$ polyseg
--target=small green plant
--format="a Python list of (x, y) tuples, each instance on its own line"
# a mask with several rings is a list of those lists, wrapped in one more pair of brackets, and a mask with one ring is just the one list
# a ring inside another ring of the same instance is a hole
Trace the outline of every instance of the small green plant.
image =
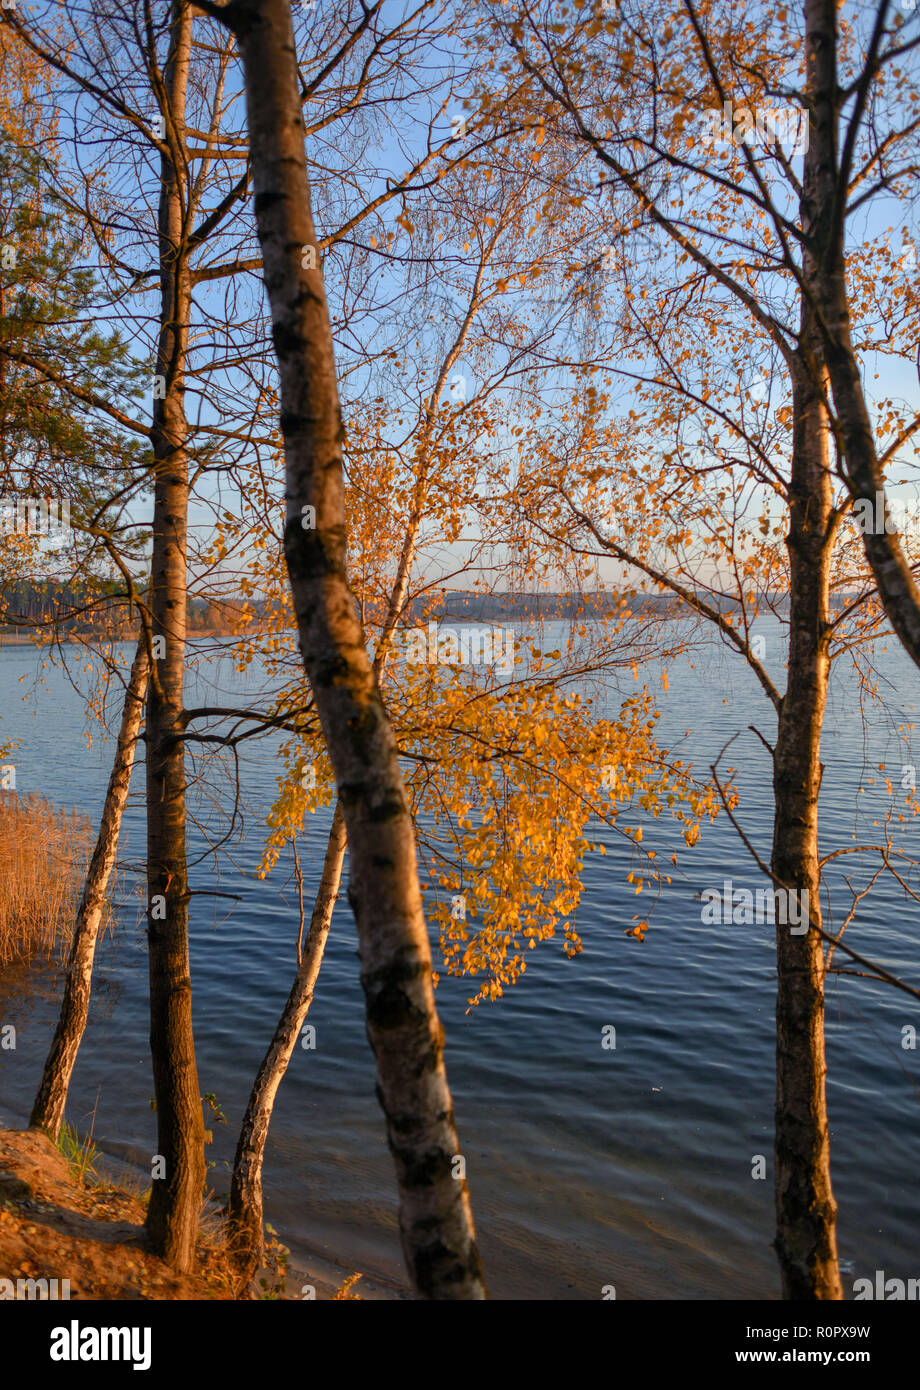
[(270, 1278), (262, 1277), (258, 1280), (261, 1291), (258, 1296), (260, 1300), (283, 1300), (286, 1292), (286, 1280), (291, 1252), (277, 1238), (277, 1232), (266, 1222), (266, 1231), (271, 1238), (265, 1241), (263, 1261)]
[[(207, 1104), (214, 1123), (226, 1124), (227, 1120), (221, 1108), (215, 1093), (211, 1092), (201, 1096), (202, 1102)], [(204, 1131), (204, 1141), (205, 1145), (213, 1144), (213, 1130), (207, 1127)], [(208, 1162), (208, 1168), (213, 1167), (213, 1162)]]
[(70, 1166), (75, 1177), (80, 1184), (85, 1185), (88, 1177), (94, 1178), (98, 1176), (95, 1164), (100, 1154), (92, 1140), (92, 1131), (81, 1141), (78, 1130), (64, 1121), (56, 1144)]
[(203, 1094), (202, 1099), (208, 1106), (214, 1121), (217, 1123), (226, 1124), (227, 1122), (215, 1092)]

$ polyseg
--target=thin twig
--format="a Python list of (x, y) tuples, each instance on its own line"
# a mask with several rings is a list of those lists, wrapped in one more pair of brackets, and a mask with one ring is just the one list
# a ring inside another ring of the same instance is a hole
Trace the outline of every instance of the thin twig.
[[(823, 939), (836, 946), (854, 961), (872, 971), (876, 978), (886, 982), (920, 1000), (920, 989), (911, 986), (876, 963), (866, 959), (826, 931), (814, 921), (810, 898), (808, 902), (809, 926)], [(794, 891), (769, 869), (753, 846), (730, 809), (716, 770), (718, 762), (737, 734), (723, 746), (716, 761), (710, 768), (724, 809), (739, 837), (761, 870), (777, 887), (786, 892)]]

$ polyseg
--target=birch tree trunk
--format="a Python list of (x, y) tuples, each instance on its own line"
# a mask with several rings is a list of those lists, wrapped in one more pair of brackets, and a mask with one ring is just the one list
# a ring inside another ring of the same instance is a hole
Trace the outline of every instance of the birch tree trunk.
[(93, 856), (89, 867), (74, 930), (60, 1015), (30, 1116), (30, 1125), (44, 1130), (57, 1141), (64, 1116), (69, 1085), (88, 1017), (95, 951), (110, 878), (115, 863), (123, 813), (127, 799), (148, 679), (148, 657), (143, 634), (132, 665), (124, 700), (116, 751)]
[(327, 844), (323, 869), (298, 970), (278, 1024), (251, 1091), (236, 1150), (231, 1183), (228, 1220), (233, 1255), (242, 1278), (250, 1281), (263, 1258), (264, 1228), (262, 1174), (265, 1146), (276, 1094), (288, 1066), (302, 1026), (311, 1005), (338, 894), (346, 847), (345, 821), (341, 803), (337, 802)]
[[(835, 0), (805, 0), (806, 52), (809, 69), (809, 93), (812, 107), (808, 156), (815, 169), (814, 255), (811, 269), (804, 281), (817, 306), (846, 476), (855, 500), (868, 499), (874, 517), (877, 495), (884, 495), (885, 482), (852, 338), (845, 268), (845, 227), (850, 164), (841, 165), (838, 130), (844, 93), (838, 87), (837, 42), (838, 7)], [(920, 591), (895, 529), (864, 530), (862, 543), (887, 617), (910, 657), (920, 667)]]
[[(780, 711), (774, 761), (775, 819), (771, 868), (776, 877), (806, 900), (812, 921), (821, 926), (820, 879), (818, 856), (818, 795), (821, 781), (820, 738), (826, 703), (829, 668), (829, 568), (832, 545), (832, 497), (826, 412), (810, 372), (799, 362), (793, 370), (794, 426), (787, 543), (790, 568), (790, 602), (788, 680)], [(812, 929), (794, 935), (791, 922), (783, 925), (778, 903), (776, 930), (777, 951), (775, 1164), (776, 1248), (785, 1299), (842, 1299), (836, 1244), (836, 1206), (831, 1187), (824, 1020), (824, 961), (821, 937)]]
[(189, 483), (184, 385), (191, 292), (187, 245), (188, 165), (185, 159), (185, 103), (192, 35), (192, 8), (182, 0), (174, 0), (165, 84), (169, 109), (167, 136), (170, 153), (163, 156), (159, 213), (161, 320), (156, 371), (164, 383), (163, 399), (155, 399), (151, 440), (156, 462), (151, 597), (155, 663), (148, 702), (147, 732), (148, 920), (151, 1052), (157, 1112), (158, 1154), (165, 1171), (155, 1166), (146, 1228), (152, 1250), (180, 1272), (192, 1270), (205, 1174), (204, 1130), (193, 1037), (188, 939), (188, 888), (186, 858), (183, 696), (186, 633), (186, 550)]
[(413, 1289), (424, 1299), (480, 1299), (485, 1292), (460, 1154), (443, 1056), (443, 1032), (434, 1006), (431, 955), (416, 867), (414, 835), (391, 726), (384, 708), (347, 577), (341, 418), (329, 319), (311, 211), (289, 0), (239, 0), (225, 7), (203, 6), (235, 31), (244, 62), (255, 209), (281, 382), (281, 427), (285, 445), (287, 517), (285, 547), (302, 653), (335, 775), (347, 832), (350, 866), (349, 897), (357, 923), (369, 1038), (377, 1061), (378, 1089), (399, 1185), (401, 1238)]
[[(817, 830), (821, 778), (820, 739), (825, 710), (829, 668), (829, 568), (838, 516), (833, 505), (826, 337), (814, 298), (802, 296), (798, 349), (792, 362), (793, 440), (787, 545), (790, 569), (789, 676), (781, 708), (774, 762), (775, 816), (772, 871), (789, 888), (808, 893), (806, 921), (822, 926)], [(776, 1247), (785, 1299), (838, 1300), (843, 1298), (836, 1245), (836, 1206), (831, 1185), (824, 1016), (825, 963), (822, 940), (814, 929), (798, 935), (777, 916), (777, 1089), (775, 1135)], [(833, 54), (814, 33), (814, 5), (807, 0), (806, 89), (810, 106), (809, 140), (804, 159), (800, 214), (803, 237), (802, 274), (805, 285), (815, 284), (832, 215), (827, 196), (834, 169), (828, 167), (829, 143), (814, 134), (829, 114), (818, 110), (818, 94), (834, 64)]]
[[(277, 1091), (289, 1065), (296, 1040), (311, 1005), (338, 893), (347, 840), (341, 801), (337, 800), (328, 839), (323, 871), (298, 972), (272, 1040), (251, 1091), (237, 1147), (231, 1183), (228, 1223), (234, 1257), (242, 1278), (250, 1281), (264, 1256), (264, 1213), (261, 1176), (269, 1126)], [(467, 333), (473, 312), (472, 305), (457, 339), (444, 358), (437, 377), (426, 416), (412, 506), (391, 589), (390, 600), (372, 665), (377, 676), (382, 670), (405, 603), (430, 474), (433, 425), (436, 404)], [(481, 283), (481, 270), (474, 291), (474, 302)]]

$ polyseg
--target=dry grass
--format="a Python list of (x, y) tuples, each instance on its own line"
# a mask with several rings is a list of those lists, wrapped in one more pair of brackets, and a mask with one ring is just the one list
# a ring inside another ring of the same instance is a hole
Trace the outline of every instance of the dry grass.
[(0, 1130), (0, 1271), (14, 1279), (69, 1278), (72, 1298), (92, 1300), (177, 1300), (228, 1299), (233, 1296), (234, 1276), (219, 1245), (203, 1237), (197, 1249), (198, 1269), (194, 1275), (178, 1275), (147, 1251), (144, 1235), (145, 1208), (130, 1191), (105, 1181), (78, 1182), (73, 1169), (47, 1135), (35, 1130), (20, 1132)]
[(35, 795), (20, 797), (13, 793), (0, 793), (0, 964), (43, 958), (61, 962), (66, 956), (92, 847), (92, 827), (88, 817), (56, 808), (50, 801)]

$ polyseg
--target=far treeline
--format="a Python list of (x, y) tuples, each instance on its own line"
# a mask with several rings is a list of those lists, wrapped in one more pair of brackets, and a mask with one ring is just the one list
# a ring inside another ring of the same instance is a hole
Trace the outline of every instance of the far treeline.
[[(84, 582), (46, 580), (23, 580), (0, 587), (0, 635), (47, 632), (56, 636), (92, 635), (110, 640), (135, 640), (143, 628), (140, 617), (133, 618), (125, 606), (122, 586), (119, 582), (100, 578)], [(244, 600), (205, 598), (191, 595), (186, 602), (188, 631), (203, 630), (212, 635), (228, 635), (237, 633), (258, 616), (259, 604), (249, 604)]]
[[(675, 595), (596, 591), (551, 593), (458, 591), (432, 589), (406, 606), (406, 621), (429, 622), (447, 617), (470, 622), (535, 618), (544, 622), (652, 614), (674, 619), (694, 617), (695, 604)], [(141, 620), (132, 623), (125, 613), (121, 587), (117, 581), (98, 581), (81, 585), (66, 580), (19, 581), (0, 590), (0, 635), (45, 624), (58, 633), (104, 634), (111, 638), (138, 636)], [(213, 635), (234, 635), (249, 627), (257, 627), (268, 614), (268, 602), (258, 599), (190, 597), (187, 601), (188, 631), (204, 630)], [(789, 595), (775, 595), (772, 605), (777, 613), (788, 613)], [(848, 594), (833, 595), (832, 606), (841, 611), (855, 596)], [(738, 612), (743, 605), (729, 594), (720, 612)], [(693, 595), (697, 603), (708, 599), (708, 594)]]

